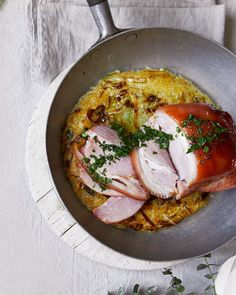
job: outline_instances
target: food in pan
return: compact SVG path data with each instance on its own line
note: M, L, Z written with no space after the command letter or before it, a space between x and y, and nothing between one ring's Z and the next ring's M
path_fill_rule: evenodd
M189 81L166 70L146 70L137 71L115 72L104 78L79 100L69 115L63 132L62 145L66 172L79 199L97 218L106 223L143 231L155 231L163 227L174 225L191 215L206 205L208 198L206 193L227 189L236 186L236 137L232 119L230 115L213 107L213 102L195 86Z

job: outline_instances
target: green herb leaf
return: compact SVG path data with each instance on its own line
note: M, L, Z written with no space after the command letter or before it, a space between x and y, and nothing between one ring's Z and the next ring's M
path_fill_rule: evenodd
M164 271L162 271L163 276L164 275L172 275L172 273L171 269L166 269L166 267Z
M133 289L133 295L140 295L139 290L138 292L139 288L139 284L135 284L134 288Z
M209 152L209 147L207 146L206 145L203 149L203 150L205 153Z
M181 128L177 126L176 129L177 133L180 133L181 132Z
M83 156L82 161L87 164L90 163L90 158L84 157Z
M2 7L5 2L5 0L0 0L0 9Z
M207 254L201 257L211 258L212 254L210 253Z
M69 141L73 138L74 134L72 130L71 129L67 129L66 132L66 139Z
M192 144L190 148L188 149L186 153L187 153L187 154L192 152L201 148L202 147L198 144Z
M182 282L179 278L175 277L173 277L171 281L172 286L177 286L181 284Z
M118 291L117 295L125 295L125 292L123 287L120 287Z
M203 276L206 277L208 279L212 279L213 276L211 274L207 274Z
M111 128L115 130L120 138L122 139L126 137L126 133L124 129L121 125L116 122L113 122L111 126Z
M182 285L178 285L180 286L176 286L175 290L176 288L176 292L177 290L179 293L183 293L185 291L185 287Z
M192 121L194 118L195 117L191 114L189 114L188 119L188 120Z
M215 286L214 285L210 285L208 286L203 290L207 291L215 288Z
M197 128L198 133L200 134L204 133L203 132L202 128L198 127L200 128Z
M153 287L149 287L146 291L146 293L145 291L146 295L151 295L155 292L158 291L158 286L151 286Z
M85 139L89 138L88 137L88 135L85 130L82 134L81 132L81 137Z
M204 269L208 267L208 265L206 264L199 264L197 267L197 271L203 270Z

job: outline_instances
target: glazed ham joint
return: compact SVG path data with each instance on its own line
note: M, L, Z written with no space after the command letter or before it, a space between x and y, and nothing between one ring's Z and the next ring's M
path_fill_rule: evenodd
M105 203L93 210L94 215L102 221L109 224L116 223L133 216L151 196L166 199L173 197L179 199L193 192L213 192L226 190L236 186L236 133L233 120L228 113L218 110L207 104L199 103L168 105L160 107L136 133L131 135L125 133L121 126L114 123L112 127L105 125L96 125L82 134L86 142L79 150L76 143L72 144L73 155L76 159L80 178L84 185L97 192L109 197Z

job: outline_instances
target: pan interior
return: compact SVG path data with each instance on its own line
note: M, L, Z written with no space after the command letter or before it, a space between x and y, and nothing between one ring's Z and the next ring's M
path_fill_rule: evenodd
M121 229L106 225L95 218L80 202L76 197L64 172L60 144L61 132L68 114L79 98L102 77L115 70L123 71L141 69L148 67L153 68L166 68L174 72L179 73L189 79L236 119L234 80L236 82L236 58L228 51L218 44L198 35L183 31L161 28L163 29L143 29L129 31L112 38L96 46L80 59L70 71L61 84L54 99L49 113L46 137L46 145L49 165L54 183L61 199L69 211L82 227L98 240L113 249L122 253L136 258L157 261L177 260L201 255L218 247L234 237L236 233L236 204L235 191L231 190L214 195L209 204L201 211L172 228L162 230L155 233L143 233Z

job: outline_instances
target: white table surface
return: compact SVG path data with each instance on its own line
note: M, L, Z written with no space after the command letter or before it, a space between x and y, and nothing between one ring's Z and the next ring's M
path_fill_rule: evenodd
M8 0L4 8L0 12L0 130L1 134L0 157L0 238L0 295L71 295L105 295L108 291L115 292L122 285L129 290L136 282L145 287L156 284L167 286L168 279L162 276L161 271L125 271L105 266L91 261L75 253L61 240L52 232L35 207L29 191L24 164L24 156L27 127L33 110L45 88L39 84L31 80L29 60L29 42L25 33L27 29L24 18L24 0ZM193 287L188 290L201 292L207 284L207 280L201 274L197 274L195 267L201 260L195 259L172 268L176 274L185 280L185 285ZM236 0L225 0L228 16L226 34L226 43L229 48L236 53ZM216 263L221 263L231 256L236 253L236 239L214 252L212 260ZM21 42L17 41L21 35Z

